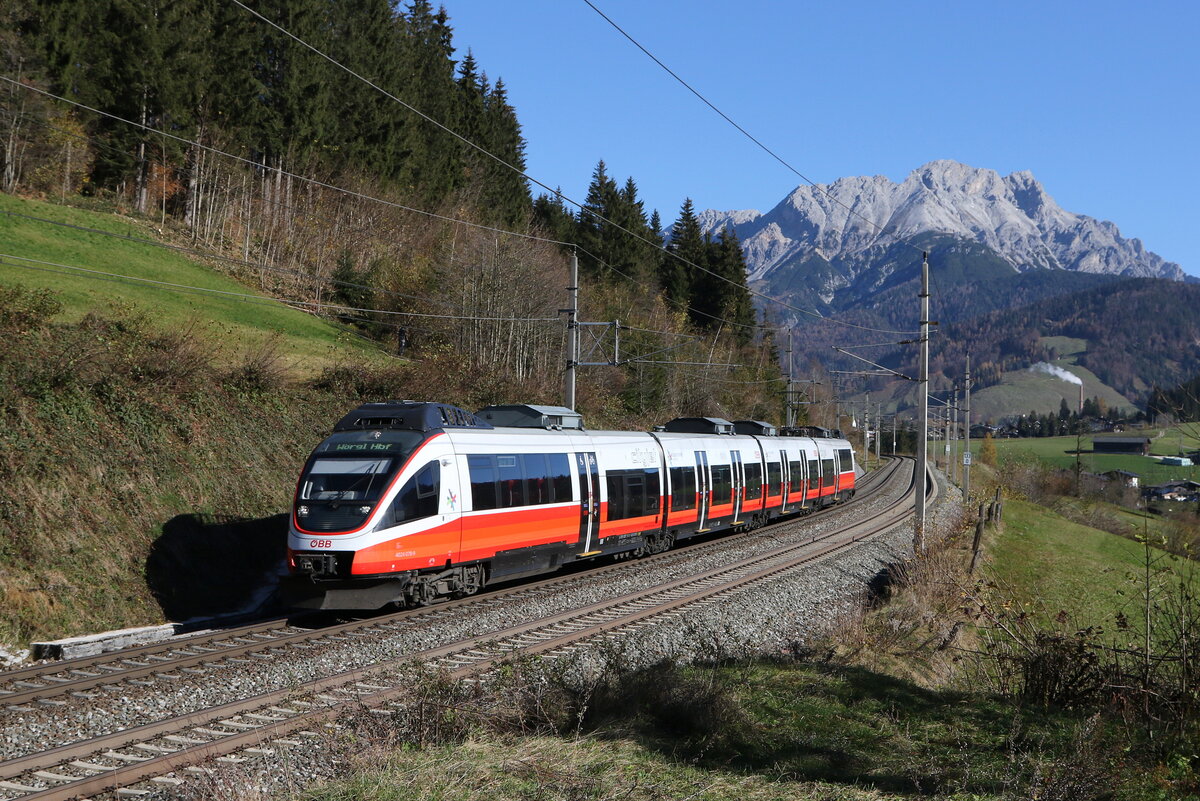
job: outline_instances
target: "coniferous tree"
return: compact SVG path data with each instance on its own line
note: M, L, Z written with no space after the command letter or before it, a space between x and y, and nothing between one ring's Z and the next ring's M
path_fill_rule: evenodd
M527 218L530 205L530 187L522 174L525 170L525 143L515 110L508 102L507 91L503 81L499 78L485 98L483 124L484 146L500 160L485 157L482 178L484 182L482 210L490 213L501 223L514 225Z
M560 242L572 242L575 234L576 223L575 218L562 199L560 191L552 196L544 193L539 195L533 202L533 222L540 227L553 239Z
M687 198L682 205L679 217L672 228L671 239L667 246L667 256L662 260L659 275L659 285L670 303L681 309L688 306L692 298L692 289L697 271L695 266L702 266L706 259L707 247L691 199Z
M584 202L577 218L575 241L580 247L580 267L586 274L597 276L605 274L607 264L605 243L611 236L611 226L607 223L608 215L614 206L618 192L615 182L609 177L605 162L601 159L594 170Z
M721 297L721 315L734 325L734 335L742 345L752 339L755 316L751 297L746 284L746 266L738 237L731 227L726 227L718 237L712 262L712 269L723 279L715 286Z

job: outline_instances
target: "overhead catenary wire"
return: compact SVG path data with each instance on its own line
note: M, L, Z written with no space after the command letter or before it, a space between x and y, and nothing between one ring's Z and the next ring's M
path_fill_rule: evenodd
M444 132L539 187L566 201L619 231L659 250L692 268L739 288L744 288L749 294L801 314L838 325L884 333L896 333L907 334L913 332L873 328L826 317L817 311L798 307L754 290L682 257L665 247L607 218L523 171L413 106L253 9L239 0L229 0L235 4L303 47L412 112Z
M478 322L560 322L559 317L530 317L526 318L504 317L486 317L421 313L357 307L342 304L267 298L261 296L187 285L81 267L25 257L7 253L0 253L0 259L11 259L38 265L148 284L195 293L210 294L238 299L250 299L260 302L312 308L342 310L401 317L449 320L464 320Z
M357 283L322 277L301 271L267 265L262 263L238 258L145 238L128 235L11 211L6 209L0 209L0 213L7 216L122 240L144 245L171 250L202 258L222 261L257 270L263 270L280 274L293 276L315 282L322 282L344 287L363 289L373 292L450 308L454 308L456 304Z
M269 167L261 163L163 130L104 111L5 76L0 76L0 80L107 118L170 138L181 143L195 146L211 153L229 158L257 169L261 169L315 186L341 193L363 200L376 203L451 223L460 224L481 230L557 245L572 246L572 243L468 221L409 206L342 187L275 167Z
M227 157L255 168L260 168L363 200L376 202L406 211L410 211L442 220L496 233L509 234L534 241L570 247L588 255L627 280L657 292L658 288L637 280L602 260L576 244L475 223L410 207L276 168L266 167L258 162L173 134L77 102L36 87L0 76L0 80L4 80L16 86L25 88L56 100L153 133L158 133L185 144L193 145L214 154ZM756 329L762 326L736 323L688 306L686 309L695 313L729 325ZM693 336L669 332L656 332L679 336ZM263 265L255 263L256 268L262 269ZM214 259L220 257L210 254ZM664 248L650 243L660 249Z
M119 283L128 279L124 276L81 275L76 267L61 269L33 264L19 264L4 260L0 255L0 265L37 272L82 277L92 280ZM382 322L367 318L322 310L325 313L340 320L355 322L369 323L395 329L402 327L399 323ZM235 302L240 302L278 307L282 306L290 308L287 301L264 297L247 296L240 298L229 298ZM198 294L186 288L171 289L161 288L167 291L172 291L182 294ZM405 323L408 328L417 328L417 330L428 331L433 330ZM361 338L366 338L355 332L350 332ZM298 308L296 311L305 311Z
M752 142L790 171L852 216L856 217L874 228L881 234L887 232L887 227L879 224L858 212L852 207L841 201L795 167L739 124L697 90L601 10L590 0L582 0L595 12L630 42L690 92ZM920 248L908 242L903 243L916 251L923 252Z

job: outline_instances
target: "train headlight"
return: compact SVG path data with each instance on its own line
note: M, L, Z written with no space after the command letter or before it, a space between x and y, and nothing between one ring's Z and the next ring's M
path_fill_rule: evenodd
M309 507L302 505L298 506L296 511L297 517L303 518L308 516L309 512Z

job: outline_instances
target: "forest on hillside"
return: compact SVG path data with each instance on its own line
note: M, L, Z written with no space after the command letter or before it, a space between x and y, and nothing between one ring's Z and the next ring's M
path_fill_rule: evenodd
M751 305L739 242L732 232L703 234L685 198L667 242L658 211L644 209L634 178L617 181L599 158L586 198L578 209L553 190L534 192L523 174L526 143L504 83L454 40L451 12L426 1L267 0L246 4L277 28L236 3L205 0L12 0L0 12L0 53L6 78L0 88L0 189L8 193L103 209L145 220L167 242L221 259L214 266L284 300L303 303L391 348L403 338L407 356L438 359L478 374L497 400L557 400L565 354L562 322L569 253L577 253L583 278L583 320L622 321L621 366L584 371L580 403L620 409L632 420L656 421L675 414L779 415L777 356ZM599 333L593 360L610 361L612 347ZM329 60L371 80L371 87Z
M1042 341L1049 336L1087 340L1087 350L1077 356L1078 364L1094 373L1103 382L1139 404L1148 400L1154 386L1172 387L1200 373L1200 354L1194 344L1200 340L1200 320L1194 313L1200 306L1200 286L1153 278L1130 279L1045 270L977 281L947 279L944 275L931 282L931 318L936 322L930 344L930 382L934 392L961 383L969 353L973 385L977 391L1000 383L1004 373L1027 368L1035 362L1056 360L1062 355ZM918 371L918 350L907 331L915 331L918 284L910 279L880 294L872 303L838 314L836 319L868 328L805 325L800 329L811 351L881 342L878 348L869 350L872 359L911 377ZM857 370L862 366L849 358L830 361L836 369Z

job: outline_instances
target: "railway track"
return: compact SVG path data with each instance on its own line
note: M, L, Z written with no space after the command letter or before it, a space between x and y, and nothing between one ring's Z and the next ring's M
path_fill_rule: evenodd
M322 615L311 614L292 619L272 619L221 631L189 636L98 655L0 672L0 708L20 710L30 704L44 703L64 696L93 701L93 690L127 681L138 682L171 681L176 670L191 673L236 659L275 658L285 650L303 650L373 632L395 631L400 626L431 622L461 612L462 608L541 593L624 569L622 562L513 586L501 586L478 596L332 625L321 625ZM747 532L689 544L674 551L638 560L640 564L648 564L727 545L748 537L761 536L761 532ZM851 509L863 503L878 485L887 480L891 466L867 474L855 500L823 512ZM805 524L811 516L777 522L767 529L773 531Z
M815 561L897 524L910 514L911 493L903 493L881 513L865 521L837 527L825 535L799 539L723 566L577 609L359 669L347 671L277 691L0 762L0 798L51 801L118 791L131 797L143 792L130 786L157 777L161 781L179 781L166 774L216 758L240 759L233 754L271 742L287 746L289 737L303 736L344 712L348 705L382 708L403 698L410 684L405 678L414 661L460 676L484 674L515 654L562 654L600 636L616 636L664 617L689 613L793 569ZM306 632L310 642L320 638L367 636L366 627L399 625L422 616L451 614L469 604L488 603L487 596ZM272 659L285 642L302 645L303 632L290 632L264 641L212 646L224 661L260 654ZM912 461L900 460L876 472L866 489L883 489L899 478L911 486ZM601 572L625 568L619 564L577 575L561 576L511 590L518 593L550 590L560 582L584 580ZM134 667L135 671L167 669L164 659ZM192 644L183 648L182 662L203 657ZM69 685L70 681L45 689L58 691ZM682 552L677 551L651 558L660 560ZM149 654L141 653L134 661L147 662ZM102 677L91 676L78 679L86 683ZM237 633L228 642L251 636ZM178 659L170 671L183 670ZM55 703L43 695L37 701Z

